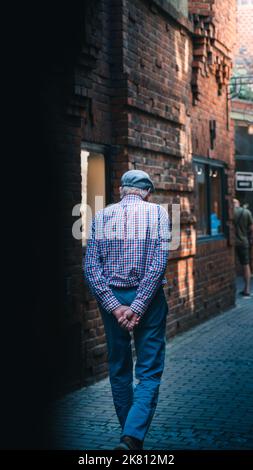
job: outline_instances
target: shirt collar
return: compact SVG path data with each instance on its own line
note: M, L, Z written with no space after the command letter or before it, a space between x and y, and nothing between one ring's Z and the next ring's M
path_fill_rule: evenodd
M140 195L134 194L128 194L126 195L122 198L120 202L125 203L139 202L142 201L143 203L143 199Z

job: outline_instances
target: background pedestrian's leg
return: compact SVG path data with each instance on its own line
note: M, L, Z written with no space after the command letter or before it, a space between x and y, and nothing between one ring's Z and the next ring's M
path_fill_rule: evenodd
M250 288L251 274L250 265L248 264L246 265L244 265L243 268L244 275L245 287L244 292L246 293L250 293Z

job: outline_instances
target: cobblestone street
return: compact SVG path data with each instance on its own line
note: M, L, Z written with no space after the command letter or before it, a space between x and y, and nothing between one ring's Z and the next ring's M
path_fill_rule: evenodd
M145 441L145 449L167 450L188 449L253 449L253 298L238 298L236 307L170 340L167 346L166 365L160 390L160 398L156 413ZM56 416L54 424L55 440L55 448L68 449L112 449L118 443L120 430L114 410L109 381L105 379L93 385L67 395L57 402L55 412Z

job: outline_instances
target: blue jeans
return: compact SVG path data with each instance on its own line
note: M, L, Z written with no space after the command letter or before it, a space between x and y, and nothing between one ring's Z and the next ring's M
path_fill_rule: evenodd
M131 342L131 337L128 331L120 327L115 317L104 310L100 309L104 324L107 341L109 366L109 373L112 390L113 399L117 415L122 428L122 436L127 435L143 441L148 430L156 408L161 378L164 367L165 351L165 337L166 319L168 308L162 286L160 287L140 322L134 329L134 340L136 355L135 375L138 382L134 388L133 383L133 364ZM136 295L136 287L132 288L112 288L113 293L122 305L131 305Z

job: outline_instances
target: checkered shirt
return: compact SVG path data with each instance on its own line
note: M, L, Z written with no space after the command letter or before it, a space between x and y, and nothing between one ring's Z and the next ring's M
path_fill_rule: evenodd
M84 271L85 277L93 293L101 306L109 313L121 305L112 292L111 287L122 287L126 288L137 287L136 296L130 307L136 314L142 316L145 312L160 285L167 282L164 278L168 258L170 235L170 224L168 215L165 209L160 205L144 201L139 195L125 195L119 203L108 206L96 214L92 222L84 262Z

